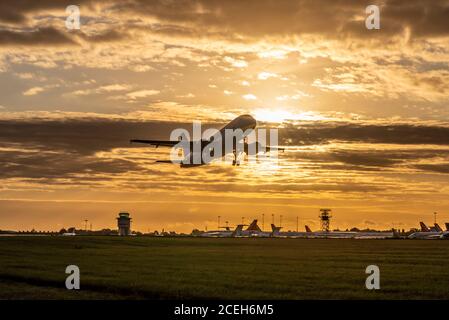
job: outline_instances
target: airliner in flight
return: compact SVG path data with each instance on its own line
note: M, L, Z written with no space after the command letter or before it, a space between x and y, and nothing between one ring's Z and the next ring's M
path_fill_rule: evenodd
M233 120L223 127L208 139L203 139L196 141L189 141L183 144L187 147L183 151L183 159L179 161L169 160L160 160L155 162L170 163L179 163L181 167L190 167L203 165L209 163L204 161L202 156L204 151L210 151L212 160L226 156L226 139L228 132L232 132L240 130L244 133L237 142L238 138L231 136L232 142L228 141L232 147L233 159L232 165L240 165L239 158L243 152L247 155L256 155L261 152L280 151L284 151L284 148L273 147L265 145L259 142L248 143L247 138L247 132L256 128L257 124L256 120L250 115L241 115ZM162 140L153 140L131 139L130 143L139 143L148 144L157 147L161 146L166 147L175 148L180 146L180 141ZM220 146L222 151L214 156L214 150L210 147L211 143ZM199 158L201 161L194 161ZM197 148L194 147L196 143Z

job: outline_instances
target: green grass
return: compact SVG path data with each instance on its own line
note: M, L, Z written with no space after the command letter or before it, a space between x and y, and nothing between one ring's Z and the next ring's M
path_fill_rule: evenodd
M449 241L317 239L248 239L156 238L134 237L130 238L108 237L0 237L0 299L196 299L200 298L215 299L443 299L449 299ZM381 274L381 290L365 290L365 267L371 264L379 265ZM65 290L65 267L71 264L79 266L81 273L81 290Z

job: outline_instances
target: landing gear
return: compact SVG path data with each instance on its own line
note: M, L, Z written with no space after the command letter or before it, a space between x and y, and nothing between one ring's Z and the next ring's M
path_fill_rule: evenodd
M239 166L240 164L240 160L239 160L236 152L234 149L233 154L233 158L234 156L232 164L234 166Z

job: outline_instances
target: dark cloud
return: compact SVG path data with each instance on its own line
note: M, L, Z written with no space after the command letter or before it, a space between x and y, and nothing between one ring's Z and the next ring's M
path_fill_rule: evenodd
M442 164L424 164L416 165L415 167L422 170L435 172L440 173L449 173L449 163L444 163Z
M411 144L426 144L449 145L449 127L410 125L367 125L345 124L325 125L320 124L316 125L310 125L302 126L288 125L285 129L280 131L279 136L281 143L290 143L294 145L302 145L326 143L333 140L372 143Z
M330 150L327 152L302 152L283 155L284 158L294 161L301 161L303 166L310 166L314 169L341 170L348 171L356 170L361 171L378 171L399 166L404 166L416 168L421 168L411 163L415 161L431 162L438 158L449 158L449 150L446 149L438 150L430 148L420 147L409 149L403 149L399 146L394 150L384 150L372 145L371 150L362 149L345 145L346 146ZM423 165L421 169L436 171L432 169L434 165Z
M167 139L171 131L175 128L181 126L189 126L186 124L159 122L144 123L142 122L97 120L81 121L76 121L69 120L65 121L0 121L0 142L3 143L23 145L28 148L39 148L50 151L55 150L65 152L74 152L83 155L91 155L96 152L109 150L119 147L129 147L129 140L133 138L144 138Z
M284 36L312 34L324 35L329 38L339 38L348 36L359 37L388 37L392 35L401 35L406 29L410 30L412 37L444 36L449 34L449 3L444 0L427 1L423 0L389 0L376 2L365 0L360 1L342 0L329 1L317 0L251 0L247 1L233 0L224 1L218 0L155 0L113 1L107 2L86 0L75 3L88 12L90 5L101 5L111 11L130 11L135 14L155 17L163 23L152 31L181 36L201 35L220 36L226 35L232 39L237 39L236 35L247 37ZM40 1L26 0L22 1L5 0L0 3L0 20L19 24L25 21L26 15L51 9L64 9L67 5L74 4L67 1L48 0ZM370 4L378 4L381 9L381 29L375 31L367 30L363 19L355 19L366 16L365 9ZM110 39L117 40L121 38L114 36Z
M433 36L440 36L449 34L449 2L445 0L435 0L431 1L421 0L414 0L410 1L402 0L391 0L386 2L386 6L382 10L382 17L386 23L396 21L405 27L410 27L412 35L420 37Z
M74 4L73 1L67 0L41 0L37 1L33 0L22 0L18 1L12 0L2 0L0 3L0 21L3 21L11 23L22 23L26 21L26 15L42 11L54 9L58 9L65 10L66 7ZM83 5L95 2L90 0L77 0L75 5Z
M79 43L75 40L78 37L86 41L94 43L116 41L128 36L126 32L122 32L115 30L108 30L102 33L89 35L77 30L66 32L62 32L49 26L48 28L42 28L35 30L15 31L17 30L0 30L0 44L3 45L41 46L56 45L76 45Z
M161 173L141 166L138 161L144 160L153 163L152 159L140 159L137 154L134 158L105 158L96 156L96 152L107 151L116 148L131 148L143 146L129 145L129 140L135 138L167 140L173 129L181 127L188 129L192 125L187 123L118 121L94 119L88 120L43 121L0 121L0 148L5 148L0 154L0 178L59 179L57 178L75 179L80 175L84 176L78 181L88 181L83 177L92 177L92 181L108 179L107 175L138 171L144 175ZM407 126L340 125L315 124L304 127L295 127L291 125L280 131L280 136L289 141L288 145L321 144L337 141L354 142L354 148L349 145L346 150L331 149L327 152L312 152L288 153L280 156L289 161L301 161L303 166L311 166L316 169L339 170L359 170L370 171L404 165L420 159L430 164L411 165L418 169L443 173L448 173L448 166L431 164L433 158L449 158L449 150L438 150L423 146L411 149L399 147L395 150L383 150L377 147L375 143L418 144L432 144L449 145L449 128L439 127ZM235 189L234 182L235 172L219 167L209 166L210 174L223 174L227 179L218 188L223 191L227 188ZM357 142L372 143L372 150L357 150ZM298 192L305 186L298 186ZM203 171L194 171L200 175Z
M70 153L60 151L56 153L28 150L14 151L1 152L0 159L0 178L11 178L15 177L41 179L76 178L76 175L82 174L89 175L122 173L137 169L138 165L130 161L119 159L101 159L96 157L81 155L74 152ZM85 181L85 176L81 180Z
M377 3L372 1L353 1L347 0L327 1L305 0L300 1L282 0L263 0L243 1L233 0L227 1L213 0L153 1L139 0L123 4L120 8L132 10L137 13L150 15L168 23L193 25L205 32L212 28L242 35L258 37L265 36L320 34L335 38L347 34L359 37L401 34L406 29L410 29L413 36L421 37L447 35L449 31L448 16L449 6L448 2L443 0L430 1L416 0L388 0ZM381 29L374 32L366 29L364 20L356 20L355 16L366 16L365 9L370 4L378 4L381 9Z
M7 121L0 124L0 146L11 150L0 152L0 178L7 178L16 177L42 179L70 178L78 174L94 175L99 174L112 174L138 170L145 174L152 173L149 169L140 168L136 162L122 159L104 159L93 156L96 152L109 150L120 147L130 147L129 139L139 137L147 137L150 131L152 137L160 139L167 139L165 133L169 134L170 128L174 128L175 124L157 123L144 123L101 121L59 121L31 122L23 121L13 122Z
M348 164L357 165L369 166L380 167L388 167L401 162L403 159L396 159L392 157L389 157L381 152L377 154L369 154L357 153L357 150L352 152L337 152L331 153L331 158L336 161L343 162Z
M50 28L43 28L31 31L22 31L0 30L0 45L59 45L76 44L68 35L57 30L53 28L49 27Z
M138 122L134 121L95 119L91 120L39 121L35 120L0 121L0 143L17 143L32 147L37 146L46 150L68 150L83 154L91 154L98 151L103 151L118 147L128 147L130 138L140 138L167 139L173 129L181 127L191 130L191 123L168 122L158 121ZM376 144L380 143L401 144L405 145L418 144L449 145L449 127L410 125L379 125L312 123L314 124L298 125L289 124L279 130L280 144L289 145L305 145L324 144L335 141L373 143L373 149L377 149ZM218 127L222 124L210 124L203 127Z
M102 33L92 35L88 35L84 33L80 32L79 35L85 40L91 42L105 42L116 41L120 40L124 38L128 35L125 31L113 30L108 30Z

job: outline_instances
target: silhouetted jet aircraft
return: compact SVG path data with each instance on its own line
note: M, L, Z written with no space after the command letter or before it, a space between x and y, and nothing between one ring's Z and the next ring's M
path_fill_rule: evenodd
M170 163L179 163L181 167L190 167L203 165L208 163L203 161L202 155L205 148L209 148L211 153L211 158L214 159L220 158L226 156L226 130L240 130L244 133L249 129L255 129L257 124L256 120L250 115L241 115L233 120L223 127L215 134L210 138L206 140L190 141L185 144L189 147L184 152L184 158L180 161L176 162L171 160L160 160L155 162ZM239 165L239 157L243 152L248 155L256 155L260 152L268 152L272 150L284 151L284 148L272 147L263 145L259 142L247 143L247 138L244 134L242 137L243 141L237 141L236 137L231 137L233 141L231 143L233 156L234 156L232 164L235 165ZM180 145L180 141L149 140L133 139L130 143L140 143L149 144L159 148L159 146L172 148ZM216 145L221 145L222 150L221 155L214 156L214 152L210 146L211 141L218 144ZM239 144L243 146L242 151L237 145ZM195 163L194 159L201 159ZM194 147L196 143L197 148ZM195 153L201 153L199 155Z
M439 225L437 224L436 223L434 227L429 228L423 223L425 222L420 222L421 230L422 231L415 232L409 235L408 238L415 239L449 239L449 230L447 231L443 231ZM449 227L447 223L446 225L447 229Z

